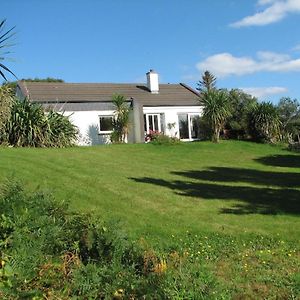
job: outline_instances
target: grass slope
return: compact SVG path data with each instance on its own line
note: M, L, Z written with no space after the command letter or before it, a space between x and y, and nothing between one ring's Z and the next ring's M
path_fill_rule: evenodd
M169 258L177 251L194 266L196 271L207 269L211 277L217 280L212 292L219 299L294 299L300 296L300 282L299 269L300 253L299 249L300 223L300 156L274 146L234 141L226 141L217 145L207 142L192 143L169 146L157 146L148 144L132 145L113 145L98 147L88 147L61 149L28 149L0 148L0 183L9 177L19 178L31 191L39 188L48 189L59 199L69 200L73 209L97 213L109 220L118 220L133 239L142 239L148 243L150 247L162 247L165 252L164 256Z
M218 232L240 234L248 232L285 236L296 241L300 232L300 156L273 146L242 142L228 141L218 145L206 142L172 146L136 145L117 145L61 149L0 149L0 181L8 177L17 177L32 189L40 187L53 191L56 198L70 200L73 208L88 211L95 211L110 219L119 219L134 237L148 236L150 240L157 239L168 243L171 235L189 230L205 232Z

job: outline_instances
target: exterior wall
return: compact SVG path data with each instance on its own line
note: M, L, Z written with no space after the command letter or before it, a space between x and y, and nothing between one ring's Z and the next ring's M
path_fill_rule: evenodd
M143 109L143 113L146 114L157 113L164 114L165 124L164 133L167 135L179 138L179 131L178 114L181 113L197 113L202 114L202 107L200 106L179 106L175 107L144 107ZM175 123L175 127L170 130L167 125L174 123Z
M202 114L202 110L201 106L188 106L166 107L143 107L138 104L134 104L131 119L130 132L127 140L131 143L140 142L144 142L144 127L143 114L164 114L164 133L170 136L179 138L179 132L178 113L197 113ZM78 145L93 145L106 144L110 143L110 134L99 134L99 115L113 115L114 111L112 110L92 110L90 111L65 111L63 115L70 116L71 122L79 128L79 136ZM169 129L167 125L170 124L175 123L174 128Z
M79 130L79 136L78 145L92 145L105 144L110 143L110 135L106 134L99 134L99 115L113 115L113 110L108 110L106 111L65 111L63 115L70 116L70 120L73 124L77 126Z

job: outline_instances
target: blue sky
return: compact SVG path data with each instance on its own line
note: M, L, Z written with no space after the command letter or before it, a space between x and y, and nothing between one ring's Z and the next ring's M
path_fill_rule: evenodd
M300 99L300 37L299 33L300 17L300 0L129 0L53 0L49 1L33 0L7 0L2 2L0 19L7 19L6 28L16 26L15 46L5 62L16 74L19 78L50 77L60 78L68 82L145 82L145 73L152 68L159 73L161 82L168 83L185 82L194 88L204 70L208 69L217 76L219 88L242 88L264 100L276 102L284 95Z

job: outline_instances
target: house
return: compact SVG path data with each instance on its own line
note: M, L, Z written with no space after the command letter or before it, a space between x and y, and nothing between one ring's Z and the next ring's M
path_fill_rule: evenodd
M151 70L146 74L147 80L147 84L124 84L102 83L75 83L45 82L30 82L22 81L18 82L17 91L17 95L21 98L28 97L31 102L39 103L46 108L51 108L57 111L64 112L65 115L70 115L70 120L78 127L80 134L78 144L83 145L89 145L109 143L112 130L112 120L114 117L114 106L112 103L112 98L113 94L120 94L125 96L129 105L132 107L130 127L128 141L136 143L145 142L145 135L152 131L158 131L185 141L199 140L200 134L198 121L202 112L202 108L199 102L199 94L194 90L188 86L182 83L176 84L159 84L159 76L155 71Z

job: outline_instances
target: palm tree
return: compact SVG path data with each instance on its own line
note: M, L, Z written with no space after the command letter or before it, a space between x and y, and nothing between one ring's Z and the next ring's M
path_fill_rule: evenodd
M15 32L12 31L16 28L14 27L6 31L5 28L4 30L6 20L2 20L0 23L0 51L1 49L0 56L0 61L2 61L6 58L4 56L10 53L11 52L5 51L7 52L2 52L3 49L8 47L12 45L11 44L7 44L7 41L12 38L11 37L15 35ZM7 79L4 73L4 71L6 71L13 75L16 79L17 78L15 74L7 67L4 64L0 63L0 74L2 78L6 81L7 81Z
M219 141L221 131L224 127L227 118L231 116L231 112L229 98L226 92L221 90L216 90L214 89L204 93L204 97L201 98L201 102L204 106L203 111L203 117L207 120L211 127L212 131L212 141L218 143Z
M128 134L130 121L129 118L130 111L131 109L127 102L125 97L124 96L119 94L115 94L112 98L112 101L116 109L114 113L115 115L114 119L113 120L113 132L111 137L112 141L118 143L122 143L126 142Z

